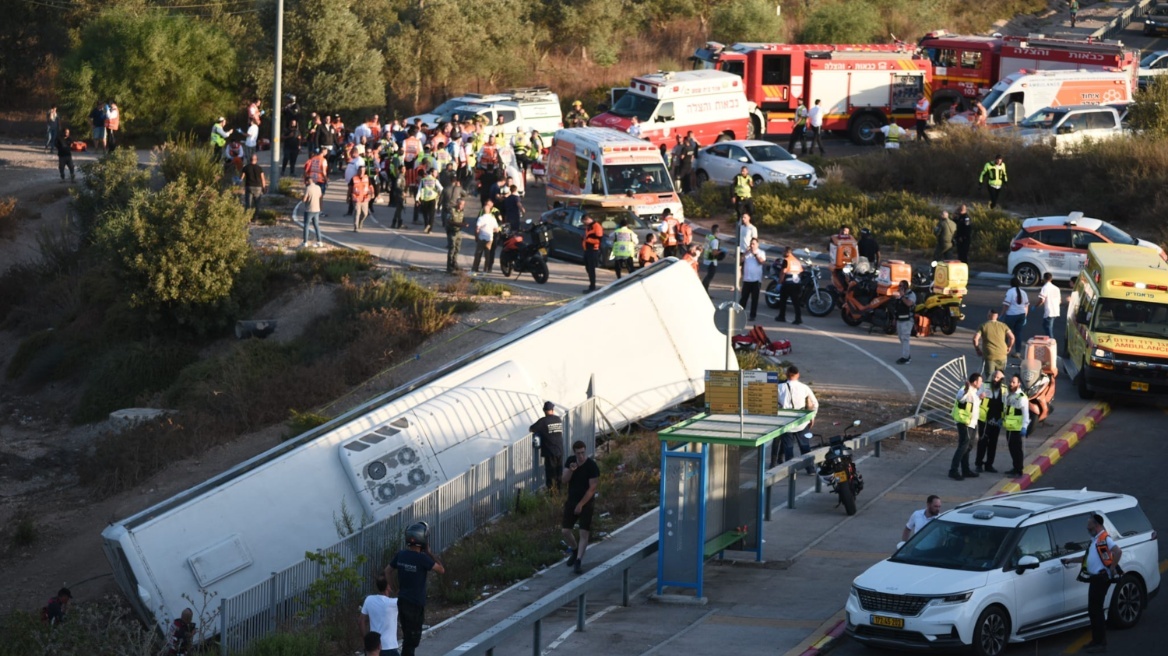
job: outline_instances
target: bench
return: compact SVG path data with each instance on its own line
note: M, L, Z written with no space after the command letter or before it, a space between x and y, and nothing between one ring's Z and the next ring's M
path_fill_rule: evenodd
M710 558L716 554L719 554L745 537L746 532L735 529L722 534L711 540L706 543L703 552L704 558Z

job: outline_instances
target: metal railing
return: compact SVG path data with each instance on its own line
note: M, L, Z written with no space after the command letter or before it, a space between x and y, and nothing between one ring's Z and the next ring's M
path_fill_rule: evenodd
M944 421L948 419L956 401L956 393L966 382L968 376L965 357L961 356L944 364L933 373L918 404L916 411L917 415L926 415L935 421Z
M1122 32L1133 22L1142 15L1147 8L1153 4L1154 0L1139 0L1130 7L1122 11L1119 16L1108 23L1096 36L1102 39L1108 39L1116 36Z

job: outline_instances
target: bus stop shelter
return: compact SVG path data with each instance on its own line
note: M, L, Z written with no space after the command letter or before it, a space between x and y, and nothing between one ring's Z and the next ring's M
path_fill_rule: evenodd
M779 409L775 415L701 414L658 432L662 445L657 593L661 595L666 587L694 589L698 598L703 597L703 572L705 560L730 548L754 552L757 561L763 560L761 532L765 507L765 481L768 448L778 448L775 439L806 421L813 411Z

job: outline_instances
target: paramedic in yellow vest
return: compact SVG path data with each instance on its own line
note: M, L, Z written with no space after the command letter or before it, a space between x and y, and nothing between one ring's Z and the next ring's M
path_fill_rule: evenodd
M954 405L951 415L958 431L958 442L948 475L951 479L960 480L979 476L969 467L969 454L980 414L980 390L982 383L981 373L972 373L965 384L957 391Z
M525 184L527 174L534 159L530 156L531 140L529 135L523 126L519 126L516 131L511 140L511 144Z
M794 125L788 144L788 152L793 153L796 141L800 142L800 155L806 155L807 151L806 129L809 113L802 98L800 98L795 112Z
M423 219L425 233L429 234L432 229L437 201L442 191L442 186L436 178L434 171L429 171L419 182L415 200Z
M213 161L219 164L223 159L223 152L230 134L225 130L226 118L221 116L217 120L213 126L211 131L210 140L214 149Z
M1023 459L1022 439L1027 435L1030 421L1029 410L1029 400L1021 388L1021 378L1016 374L1011 377L1009 384L1009 392L1003 403L1002 427L1006 432L1007 444L1012 461L1012 469L1006 472L1007 476L1017 477L1022 475Z
M1109 535L1104 526L1103 517L1097 513L1092 513L1087 520L1087 530L1091 537L1091 541L1082 559L1072 558L1062 558L1061 562L1066 567L1077 565L1081 568L1079 580L1089 583L1088 598L1088 614L1090 621L1092 640L1086 646L1087 653L1098 653L1106 651L1106 630L1104 612L1104 604L1110 584L1122 573L1119 566L1123 551Z
M979 184L986 184L991 202L990 208L996 208L1001 191L1003 187L1008 181L1006 167L1000 154L995 156L994 160L985 164L979 178Z
M710 232L705 237L705 246L703 252L703 263L706 267L706 273L702 280L704 288L708 291L711 282L716 273L717 265L718 261L724 257L724 252L720 247L720 239L717 237L719 226L715 224L710 228Z
M638 236L629 226L629 220L625 218L620 221L620 227L614 232L611 253L616 278L620 280L622 268L626 268L631 275L634 269L634 258L638 241Z
M748 171L747 167L743 165L738 175L736 175L733 181L734 193L734 200L737 216L740 220L743 214L754 214L752 195L752 190L754 182Z
M890 152L894 150L899 150L901 141L907 135L907 131L891 120L887 125L883 126L880 130L884 139L884 145L886 152Z
M918 96L915 108L915 114L917 139L927 143L930 141L926 131L928 123L930 108L930 101L922 94Z

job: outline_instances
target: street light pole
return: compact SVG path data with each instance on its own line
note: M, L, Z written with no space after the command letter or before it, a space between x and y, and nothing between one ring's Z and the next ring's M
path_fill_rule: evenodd
M282 90L282 64L284 0L277 0L276 17L276 32L273 99L270 178L271 180L270 193L278 193L281 160L280 151L280 144L282 124L282 106L281 102Z

